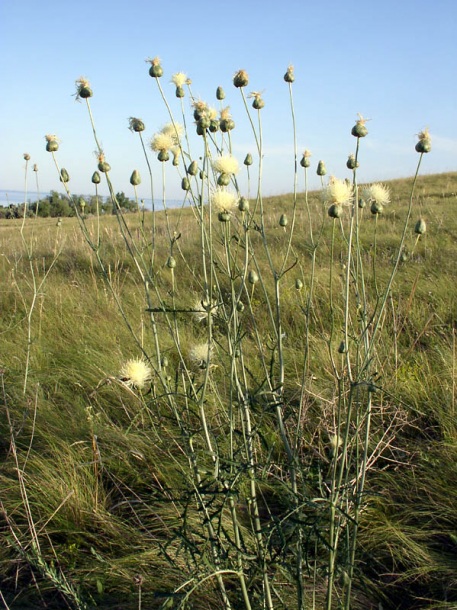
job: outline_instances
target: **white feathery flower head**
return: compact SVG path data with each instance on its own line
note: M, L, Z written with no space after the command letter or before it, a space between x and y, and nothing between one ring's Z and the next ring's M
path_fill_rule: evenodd
M202 344L197 344L191 348L190 353L190 357L193 362L204 368L207 364L212 354L212 348L206 343L200 343Z
M230 155L222 155L213 161L212 164L213 170L216 172L230 175L235 174L239 171L239 164L236 158Z
M160 151L168 151L172 149L175 144L175 139L171 135L167 133L159 132L154 135L151 141L150 145L153 151L159 152Z
M363 198L368 201L374 202L378 204L383 206L390 203L390 192L387 187L380 183L375 183L370 186L365 188L363 191Z
M161 131L162 134L167 135L173 138L174 145L179 145L180 140L184 132L184 128L181 124L174 122L176 123L168 123L164 125Z
M338 205L351 205L353 197L353 192L352 185L347 183L346 181L339 180L331 176L329 182L329 183L323 193L324 201L334 203Z
M130 387L142 390L148 381L150 381L152 373L152 369L143 359L139 358L140 359L130 359L123 365L120 371L121 379Z
M204 297L203 299L197 299L194 304L193 309L193 314L197 321L200 322L207 319L208 315L212 316L217 308L217 304L214 300L212 306L208 298Z
M238 200L236 195L228 191L223 188L218 188L211 194L211 202L214 208L219 211L230 211L236 207Z
M175 84L176 86L177 87L182 86L187 83L187 76L184 72L179 72L172 75L171 82Z

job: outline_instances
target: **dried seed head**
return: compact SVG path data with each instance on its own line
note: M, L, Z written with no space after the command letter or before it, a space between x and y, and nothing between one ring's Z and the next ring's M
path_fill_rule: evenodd
M88 80L84 77L81 77L75 81L76 89L76 100L89 98L93 96L93 93Z
M239 88L247 86L249 81L248 75L246 71L244 70L240 70L234 75L233 79L233 83L235 87Z
M146 62L151 64L151 66L149 70L149 74L151 77L160 78L163 74L163 69L161 65L161 61L160 58L156 57L152 59L147 58Z
M294 73L294 69L293 65L289 65L285 74L284 73L284 78L285 82L289 83L293 83L295 79Z
M135 117L130 117L129 120L129 129L133 132L141 132L145 130L145 126L144 122L140 119Z
M31 157L28 153L24 153L23 156L24 160L28 161L32 158Z

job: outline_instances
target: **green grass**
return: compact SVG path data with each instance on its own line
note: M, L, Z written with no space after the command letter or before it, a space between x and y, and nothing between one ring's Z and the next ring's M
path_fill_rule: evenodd
M9 609L46 607L159 608L183 579L205 577L201 510L196 502L181 430L156 373L151 394L140 395L118 380L122 363L155 344L142 281L119 233L116 217L100 218L101 248L105 277L82 235L76 218L64 219L60 228L54 219L27 219L23 233L32 254L28 258L21 237L21 220L0 221L0 275L2 402L0 441L1 526L5 542L0 549L0 590ZM455 367L457 224L455 217L457 173L419 177L414 198L412 224L406 235L406 260L400 264L384 316L373 367L379 392L373 393L373 427L364 507L360 515L353 608L419 608L453 608L457 602L456 453L457 449ZM326 216L316 259L313 305L306 322L311 263L308 219L303 196L299 195L291 261L297 264L281 279L285 365L284 416L286 429L297 441L301 480L307 501L299 514L306 523L309 570L305 579L307 607L324 608L325 571L318 557L326 552L327 524L323 505L313 499L326 497L338 390L328 350L340 368L344 359L337 351L345 312L338 298L344 286L345 239L336 225L334 263L330 263L332 223ZM277 607L292 607L294 596L289 566L297 523L290 516L287 462L262 370L274 352L267 303L274 291L265 257L256 256L266 292L257 283L251 295L252 312L244 311L245 357L249 388L261 525L270 544L271 577ZM201 429L198 400L188 389L204 385L206 372L191 367L186 386L177 372L182 365L164 315L155 316L163 354L168 357L167 381L198 454L203 493L219 527L231 537L228 497L232 498L246 555L254 553L255 543L249 508L249 477L240 471L229 496L221 487ZM178 312L168 317L179 329L179 338L185 360L194 344L206 341L206 327L187 312L203 294L200 243L192 208L168 212L171 230L181 234L172 252L177 262L173 280L166 262L171 249L163 214L157 214L153 285ZM390 182L393 201L376 223L376 278L372 270L375 222L368 209L363 210L360 250L365 265L367 286L383 291L389 279L413 179ZM204 406L212 442L222 457L229 452L230 362L224 337L228 316L214 315L215 355ZM292 197L264 199L265 225L274 265L279 265L287 246L287 232L277 223L282 212L292 216ZM189 599L189 609L223 607L210 578ZM31 271L39 282L53 264L31 314L30 364L24 393L30 307L34 294ZM142 230L151 231L152 214L146 213L143 226L136 213L124 218L137 244ZM214 222L214 261L224 268L223 223ZM322 206L316 193L310 199L315 236L322 222ZM230 283L221 271L217 293L228 309L231 300ZM241 606L238 581L227 575L226 584L235 609ZM261 598L260 576L253 569L249 574L253 603ZM427 232L415 246L414 222L420 215L427 220ZM303 362L308 331L310 348L304 392ZM227 545L226 565L236 561L235 545ZM334 308L329 303L329 271L333 268ZM242 414L235 415L234 434L242 436ZM358 451L357 430L353 430L348 453ZM96 236L98 219L86 219L87 230ZM243 250L232 243L233 260L243 261ZM253 249L261 245L261 234L251 231ZM337 586L344 581L343 567L337 574ZM304 281L302 291L295 288L297 277ZM151 289L151 305L161 306ZM147 245L142 253L146 259L152 252ZM355 326L356 312L351 310L351 325Z

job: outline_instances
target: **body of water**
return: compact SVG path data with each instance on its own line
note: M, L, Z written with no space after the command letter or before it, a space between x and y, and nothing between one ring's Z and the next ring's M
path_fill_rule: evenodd
M11 205L23 204L25 195L23 191L8 190L0 189L0 206L4 207L8 207ZM44 192L28 191L26 197L27 203L33 203L39 199L43 199L50 196L50 192ZM182 201L174 200L167 200L167 207L172 208L180 207L182 205ZM145 198L140 200L140 206L142 201L147 209L152 209L152 199ZM155 210L163 210L162 200L155 200ZM107 198L103 197L101 198L104 200Z

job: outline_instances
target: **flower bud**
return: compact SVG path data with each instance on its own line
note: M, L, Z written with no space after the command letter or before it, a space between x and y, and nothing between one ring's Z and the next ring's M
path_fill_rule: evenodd
M355 137L365 137L368 133L368 131L365 125L366 119L364 119L359 113L359 118L354 126L351 131L351 134Z
M218 220L221 222L229 222L230 220L230 214L231 213L222 211L218 213Z
M352 170L357 168L358 166L359 168L359 163L356 161L355 156L354 154L350 154L348 157L346 164L348 169Z
M253 100L252 107L257 110L258 110L262 109L265 105L265 103L261 96L261 92L252 92L249 96L254 98Z
M187 171L189 175L194 176L196 176L198 172L198 165L197 161L192 161L188 167Z
M185 96L185 92L182 86L177 86L176 89L175 94L177 98L184 98Z
M219 101L223 101L221 100L225 99L225 94L224 89L220 86L218 86L216 92L216 97Z
M139 171L135 169L132 173L130 179L130 184L133 186L138 186L141 182L141 177Z
M343 209L342 205L334 203L328 208L328 214L330 218L337 219L342 217L343 213Z
M157 157L159 161L164 162L168 161L170 157L168 151L166 150L160 150Z
M173 269L176 267L176 261L173 256L169 256L166 264L168 268Z
M137 132L141 132L145 130L145 125L143 121L141 119L133 117L129 117L129 129L132 131Z
M342 340L338 348L338 353L343 354L346 352L345 342L343 341Z
M59 146L57 136L49 134L45 136L46 142L46 150L49 152L54 152L58 150Z
M60 171L60 180L62 183L66 183L69 182L70 178L68 173L66 169L64 168L63 167Z
M248 276L248 282L253 285L255 284L259 281L259 277L255 270L250 270Z
M190 183L188 178L187 177L183 177L181 182L181 186L182 190L187 191L191 190L190 189Z
M373 215L378 215L382 213L383 211L383 205L380 203L376 201L373 201L371 205L370 210Z
M295 79L294 72L294 67L291 65L289 65L285 74L284 75L284 81L288 83L293 83Z
M295 287L297 290L301 290L303 287L303 283L301 279L300 278L296 278L295 283Z
M428 129L424 129L423 131L418 134L419 140L416 144L415 150L420 153L427 153L431 151L431 139L429 134Z
M149 74L151 77L160 78L163 74L163 69L160 63L160 59L157 57L151 60L147 60L151 65L150 69L149 70Z
M221 119L220 122L220 128L223 133L227 133L229 131L233 130L235 127L235 122L230 118L226 119Z
M105 161L100 161L98 164L98 168L101 172L106 173L110 171L111 169L111 168L110 164Z
M417 235L423 235L426 231L426 223L424 219L420 218L416 223L415 228L414 230Z
M222 173L221 173L218 178L217 182L218 186L228 186L230 183L230 174Z
M89 82L86 78L82 77L75 81L76 87L76 99L82 98L83 99L87 99L93 96L93 93Z
M316 172L318 176L322 176L326 175L327 171L325 165L325 164L321 159L318 163L317 170L317 172Z
M358 206L361 210L362 209L366 207L366 202L363 198L359 198L358 202Z
M30 154L26 153L24 153L23 156L24 160L29 161L31 158Z
M220 126L219 121L216 119L211 119L210 123L209 130L211 133L214 133L218 131Z
M250 211L249 210L249 201L243 197L242 197L239 199L238 206L239 211L244 212Z
M99 184L101 180L100 174L96 171L93 174L91 179L92 183L97 184Z
M248 75L246 71L244 70L240 70L234 75L233 79L233 83L235 87L239 88L247 86L249 81Z
M245 158L244 161L244 165L249 166L253 164L253 159L251 154L249 153L248 153Z
M284 214L282 214L279 220L279 225L282 227L286 227L288 223L288 220L286 215Z
M238 301L236 305L236 308L238 312L243 312L245 308L244 303L242 301Z
M306 168L310 167L310 159L311 153L307 150L305 150L302 157L300 161L300 165L304 168Z
M38 172L38 165L36 164L33 165L33 170L34 172Z

